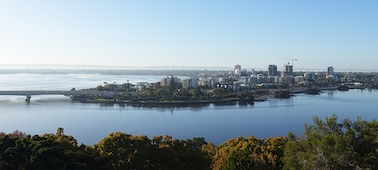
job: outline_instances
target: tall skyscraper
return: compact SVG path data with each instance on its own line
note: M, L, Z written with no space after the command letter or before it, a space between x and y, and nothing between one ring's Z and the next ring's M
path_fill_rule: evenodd
M268 68L268 76L278 76L277 70L277 66L275 65L269 65Z
M327 75L334 75L334 69L331 65L330 67L328 67L327 71Z

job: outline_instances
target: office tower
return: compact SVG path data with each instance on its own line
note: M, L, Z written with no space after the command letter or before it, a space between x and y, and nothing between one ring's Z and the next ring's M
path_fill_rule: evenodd
M268 68L268 76L277 76L278 75L277 70L277 66L275 65L269 65Z
M327 75L334 75L334 69L331 65L330 67L328 67L327 71Z

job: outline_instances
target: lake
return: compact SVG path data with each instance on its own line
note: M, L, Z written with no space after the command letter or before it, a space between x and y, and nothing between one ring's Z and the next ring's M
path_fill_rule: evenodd
M66 135L72 135L81 143L93 145L112 132L120 131L135 135L159 136L166 134L179 139L186 139L196 137L204 137L207 141L216 144L222 143L229 139L241 136L254 136L258 138L264 138L273 136L286 136L288 132L295 132L297 136L303 133L305 123L312 123L313 116L324 118L335 114L341 119L348 118L355 120L358 116L365 120L372 120L377 118L378 90L351 90L346 92L334 91L325 91L319 95L298 94L290 99L281 99L271 98L267 101L257 102L253 105L243 106L236 105L228 106L217 106L211 105L200 108L142 108L127 106L94 104L72 102L68 97L60 96L32 96L31 103L25 103L25 96L0 96L0 131L8 133L17 130L31 134L55 133L57 127L63 127ZM105 82L111 83L115 82L121 84L128 81L132 83L141 82L156 82L165 76L104 75L94 74L0 74L0 90L68 90L72 88L80 89L94 87L101 85Z

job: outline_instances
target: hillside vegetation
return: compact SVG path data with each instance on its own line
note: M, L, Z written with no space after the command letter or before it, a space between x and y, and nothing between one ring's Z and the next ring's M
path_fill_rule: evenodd
M174 139L168 135L149 138L145 136L135 136L121 132L111 133L93 146L79 145L74 137L65 135L63 128L58 128L56 134L45 134L31 136L18 131L8 134L0 133L0 169L184 169L303 169L378 169L378 122L374 120L369 122L358 118L354 121L347 119L338 122L337 117L334 115L323 120L314 117L312 125L305 124L305 133L298 137L292 133L288 133L288 137L273 137L265 139L257 139L252 136L243 138L239 137L228 140L217 146L211 143L206 142L204 138L196 138L184 140Z

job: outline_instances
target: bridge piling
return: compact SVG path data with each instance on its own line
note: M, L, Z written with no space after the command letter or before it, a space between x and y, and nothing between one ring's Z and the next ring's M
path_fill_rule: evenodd
M25 102L29 103L31 99L31 96L29 95L27 95L25 101Z

